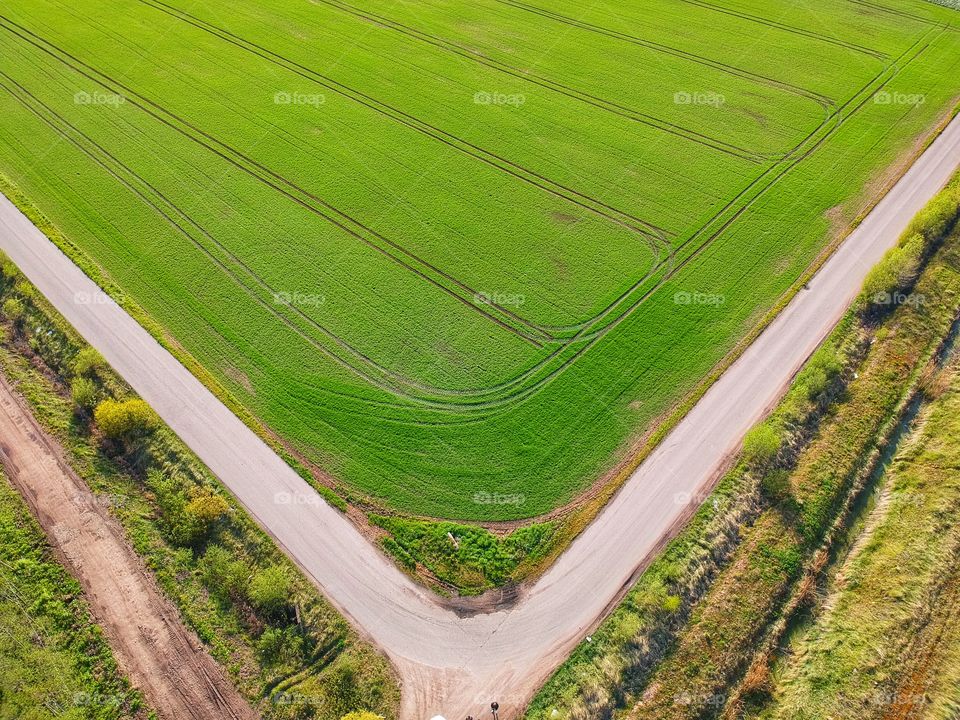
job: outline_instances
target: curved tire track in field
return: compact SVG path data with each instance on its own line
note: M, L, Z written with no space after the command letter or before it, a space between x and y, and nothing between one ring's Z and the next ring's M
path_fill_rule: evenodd
M514 720L533 691L601 619L610 612L638 572L693 509L677 502L677 495L699 498L712 484L747 430L774 404L796 371L836 323L857 293L864 276L960 164L960 120L956 118L831 257L813 279L665 439L557 563L510 608L464 618L440 606L430 592L414 584L369 543L173 357L115 303L79 305L72 300L78 291L97 292L97 286L5 199L0 198L0 244L41 292L172 427L339 608L390 656L403 678L403 720L424 720L439 712L451 718L484 714L492 699L500 701L502 720ZM281 506L273 499L280 491L315 498L315 502Z
M18 30L5 29L91 80L106 87L112 85L123 89L125 97L138 97L144 104L132 102L156 119L181 133L311 211L317 213L310 203L315 202L339 216L347 223L357 226L408 259L404 260L388 251L391 259L419 275L435 273L451 284L464 289L467 295L458 295L461 302L486 315L473 300L478 293L452 275L443 271L397 243L385 237L278 173L256 161L119 81L64 50L48 40L0 14L0 21L13 26ZM399 122L540 189L597 215L641 237L656 260L663 252L670 253L671 249L664 230L582 193L558 184L529 170L442 131L446 138L433 135L433 130L426 130L403 120ZM497 311L509 330L535 343L549 342L553 339L536 324L526 320L509 309L495 304L483 304ZM271 177L305 198L295 198L271 181ZM366 241L337 221L323 216L361 241ZM340 94L344 93L298 71L293 71ZM173 119L173 124L143 104ZM220 149L212 147L198 135L216 144ZM249 164L256 170L241 166L237 161ZM234 40L221 38L248 50ZM54 47L55 53L37 42ZM419 272L411 263L423 265ZM437 284L435 279L423 277L433 284ZM469 146L469 150L459 147L457 143ZM498 166L499 160L511 167ZM103 78L92 77L87 70ZM74 63L81 65L88 70L79 69ZM59 52L69 60L57 57ZM21 31L33 38L22 36Z
M629 314L650 297L656 289L696 257L725 230L781 177L791 168L815 150L844 120L840 120L830 131L790 163L789 167L783 168L747 202L740 207L702 244L680 263L671 265L655 285L642 294L628 307L626 312L616 317L606 326L600 330L589 334L581 331L569 341L546 357L543 361L516 376L505 381L479 390L455 391L429 387L394 374L393 379L400 379L406 387L434 393L440 396L433 398L413 395L407 390L386 385L381 381L353 368L362 377L376 386L434 410L445 412L458 411L484 412L525 399L558 376L562 371L591 347L611 328L618 324ZM155 112L133 100L129 102L194 141L199 143L219 156L307 208L316 211L302 200L293 196L270 181L256 173L194 135L161 117ZM138 97L161 112L171 116L191 129L196 129L191 124L138 94L127 86L114 80L103 73L77 59L80 64L126 90L126 94ZM103 84L101 80L78 68L68 61L64 60L48 49L17 33L5 28L91 80ZM197 129L200 134L244 159L250 160L201 130ZM339 343L346 349L352 349L322 326L317 325L319 330ZM584 343L579 349L566 357L562 357L570 345L575 342ZM699 232L680 245L681 249L696 239ZM23 30L46 44L56 47L28 30ZM356 356L365 361L374 362L369 358L356 351ZM313 340L303 335L301 330L294 328L307 341L316 344ZM732 202L715 217L720 217L723 212L733 206ZM266 172L278 178L282 177L266 168ZM754 186L763 176L762 175L747 188ZM627 297L626 293L610 309ZM71 58L72 56L58 48L58 51ZM271 313L279 317L274 308L270 308ZM377 371L385 371L381 366L376 366ZM767 172L778 170L776 165ZM658 264L654 272L662 269ZM549 363L557 361L552 368ZM304 315L307 321L316 324ZM257 167L255 161L249 161ZM290 323L284 318L280 319L285 322ZM1 16L0 20L7 20ZM180 215L187 216L180 211ZM634 288L643 286L639 284ZM239 262L234 256L234 261ZM10 23L19 27L16 23Z

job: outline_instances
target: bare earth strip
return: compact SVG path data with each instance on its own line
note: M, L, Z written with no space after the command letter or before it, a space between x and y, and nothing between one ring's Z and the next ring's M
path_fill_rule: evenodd
M748 429L777 401L792 377L843 314L868 271L893 244L913 216L944 185L960 162L960 120L954 120L800 293L638 469L591 526L512 609L463 618L440 606L430 592L414 584L362 537L347 519L318 499L317 493L125 312L113 302L77 303L77 293L98 293L98 288L11 204L0 197L0 245L53 304L187 443L339 608L391 658L403 679L403 718L419 720L441 713L450 718L487 714L490 700L499 700L503 720L513 719L536 688L613 606L648 559L691 509L677 497L697 497L707 490ZM278 493L291 493L317 502L277 503Z
M184 627L174 606L161 594L152 577L128 543L122 529L92 497L85 483L73 473L61 456L61 449L47 436L4 378L0 375L0 458L14 486L24 496L69 570L81 583L95 618L102 627L122 669L160 716L172 720L254 720L259 716L253 712L194 635Z

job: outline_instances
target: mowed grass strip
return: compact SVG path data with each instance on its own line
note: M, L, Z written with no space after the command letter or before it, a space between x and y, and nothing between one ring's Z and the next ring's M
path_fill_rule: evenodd
M505 37L524 37L510 63L533 67L532 47L551 35L577 37L605 78L603 87L589 88L563 43L535 71L547 82L608 99L617 93L609 56L651 59L623 78L623 105L700 132L716 110L711 136L747 146L761 115L789 145L798 131L813 133L802 151L788 161L757 164L627 117L328 5L202 6L127 0L109 7L42 0L4 8L2 92L11 99L0 116L0 168L71 241L239 399L311 461L364 495L413 513L465 519L504 519L538 515L569 499L621 458L633 440L713 366L871 196L860 188L927 131L957 93L957 32L940 32L924 19L896 18L907 30L895 36L886 13L871 19L870 47L889 59L779 28L767 28L735 57L704 44L691 61L693 38L715 37L712 23L699 21L685 35L649 31L673 12L657 6L628 33L671 52L549 19L504 4L495 15ZM730 106L693 107L686 123L671 78L690 76L692 88L723 82ZM469 10L437 3L421 19L423 29L459 45L451 19ZM594 338L554 330L586 321L622 296ZM817 105L786 86L830 97L838 109L827 125L802 107ZM490 25L472 40L482 53L507 63ZM716 12L742 40L757 20ZM913 104L873 102L874 91L923 96ZM523 497L511 505L476 503L483 493ZM787 77L776 76L799 53L809 60ZM478 92L525 99L517 102L475 101ZM850 55L845 82L824 83ZM656 263L664 263L655 277L637 286ZM849 11L830 5L846 25Z

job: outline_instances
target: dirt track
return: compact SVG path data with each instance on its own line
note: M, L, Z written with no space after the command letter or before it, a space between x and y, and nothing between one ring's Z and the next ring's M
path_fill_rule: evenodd
M162 719L179 720L254 720L258 717L239 695L193 633L184 627L175 608L160 592L151 575L129 545L121 528L63 460L59 446L48 436L0 374L0 458L11 481L26 500L70 572L80 581L95 618L104 630L120 666Z
M691 510L691 500L709 488L750 427L777 401L793 376L836 323L858 291L867 272L893 244L915 214L943 186L960 163L960 121L958 117L912 167L824 265L808 285L715 384L634 473L610 503L547 573L511 609L465 617L441 606L429 591L415 584L360 535L350 521L320 499L315 491L123 309L113 302L77 303L78 293L96 295L101 291L87 276L7 200L0 195L0 245L46 297L158 413L317 584L338 609L384 650L398 669L403 685L403 719L424 720L442 712L448 718L489 715L489 701L499 701L502 720L515 719L534 690L612 607L664 539ZM299 499L294 503L277 501L279 497Z

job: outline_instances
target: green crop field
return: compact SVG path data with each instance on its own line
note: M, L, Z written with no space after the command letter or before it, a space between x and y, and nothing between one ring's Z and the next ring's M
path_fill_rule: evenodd
M5 0L0 15L0 171L70 240L72 252L140 307L256 416L337 480L403 511L456 519L509 519L535 516L570 500L623 457L632 442L711 369L784 293L881 185L885 171L904 161L960 95L960 13L922 0L604 0L587 4L569 0Z

